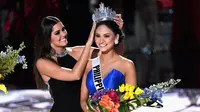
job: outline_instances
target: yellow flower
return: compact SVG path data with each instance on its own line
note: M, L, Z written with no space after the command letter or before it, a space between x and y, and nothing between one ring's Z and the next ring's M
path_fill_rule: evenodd
M125 91L129 91L129 89L130 85L128 84L126 84L125 87Z
M138 87L135 91L135 94L138 95L142 94L143 92L143 90Z
M129 92L133 92L135 88L135 86L130 86L129 88Z
M134 96L134 92L132 91L133 92L129 92L129 96L130 98L128 99L132 99L131 100L135 98Z
M7 89L4 84L0 84L0 90L4 92L6 95L8 93Z
M123 98L125 99L123 100L128 100L130 96L129 93L130 92L126 92Z
M119 88L119 90L121 93L125 91L125 87L123 83Z

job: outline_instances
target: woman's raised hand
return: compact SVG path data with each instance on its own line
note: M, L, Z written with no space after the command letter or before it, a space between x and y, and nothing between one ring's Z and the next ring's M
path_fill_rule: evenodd
M93 25L88 38L87 44L92 45L94 40L94 32L96 28L96 22L93 22Z
M121 14L116 14L116 18L115 16L114 21L118 24L119 28L120 29L124 28L123 27L124 22L123 21Z

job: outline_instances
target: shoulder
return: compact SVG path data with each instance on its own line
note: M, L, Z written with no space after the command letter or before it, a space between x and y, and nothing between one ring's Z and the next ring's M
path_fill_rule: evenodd
M94 57L96 58L89 59L87 64L86 69L85 71L88 72L92 69L92 62L94 61L99 57Z
M122 66L126 68L131 68L135 67L135 65L133 61L129 59L122 56L120 56L121 60L121 64L125 66Z
M48 62L50 60L43 58L39 58L36 62L36 64L37 66Z
M122 60L120 64L120 65L124 65L119 67L125 72L123 73L127 76L130 76L127 74L131 74L131 76L135 76L133 75L136 74L136 69L135 65L133 61L127 58L121 56L121 60Z
M59 65L56 64L56 63L48 59L44 58L40 58L36 61L35 65L36 63L36 67L40 74L43 75L47 72L45 71L47 71L51 68L53 67L53 68Z
M41 66L52 64L56 64L48 59L44 58L39 58L36 62L36 66L39 67L43 67Z

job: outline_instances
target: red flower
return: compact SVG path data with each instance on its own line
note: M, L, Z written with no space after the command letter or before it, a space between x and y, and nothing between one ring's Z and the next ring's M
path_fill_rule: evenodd
M120 101L120 99L116 91L111 91L107 93L107 94L115 104L119 103Z

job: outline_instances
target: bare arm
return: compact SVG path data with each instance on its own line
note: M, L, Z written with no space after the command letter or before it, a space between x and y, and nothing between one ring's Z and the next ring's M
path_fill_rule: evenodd
M74 53L72 54L76 59L77 61L79 59L83 50L85 46L76 46L71 48ZM91 57L93 56L96 57L97 55L99 53L94 51L99 51L98 48L94 47L92 47L90 48L89 59L93 58ZM96 55L96 56L95 56L95 55Z
M136 71L134 63L131 61L127 61L126 64L126 68L125 66L126 70L125 75L125 80L127 84L136 85L137 85L136 76Z
M84 75L82 80L81 91L80 101L81 107L84 112L88 112L88 109L86 101L87 101L88 97L88 90L86 86L86 80L87 74L90 68L89 66L91 66L91 64L89 61L86 69L84 73Z
M36 64L37 67L41 75L46 75L46 76L54 78L60 80L64 80L69 81L74 80L78 80L80 79L85 68L88 60L89 54L91 48L92 42L93 44L94 31L96 27L96 24L94 24L90 33L90 35L87 42L85 48L84 46L83 52L82 52L80 57L75 65L72 70L70 69L62 69L61 67L50 61L45 59L39 59Z

